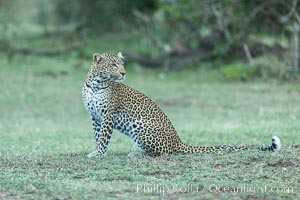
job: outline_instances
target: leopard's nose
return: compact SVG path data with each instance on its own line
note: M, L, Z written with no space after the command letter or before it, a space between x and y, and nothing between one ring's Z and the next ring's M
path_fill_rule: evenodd
M121 72L121 75L124 76L126 75L126 72Z

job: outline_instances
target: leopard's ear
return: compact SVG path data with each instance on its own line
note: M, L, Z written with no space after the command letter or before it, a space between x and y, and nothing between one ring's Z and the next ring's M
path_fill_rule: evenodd
M117 55L121 60L125 58L124 57L121 52L118 52Z
M98 53L94 53L93 56L93 61L95 62L99 62L104 59L104 56Z

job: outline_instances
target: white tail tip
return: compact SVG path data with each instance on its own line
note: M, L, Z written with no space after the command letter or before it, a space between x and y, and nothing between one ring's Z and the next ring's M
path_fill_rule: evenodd
M280 150L281 148L281 143L279 137L275 136L273 136L272 139L272 143L273 151L277 151L276 152Z

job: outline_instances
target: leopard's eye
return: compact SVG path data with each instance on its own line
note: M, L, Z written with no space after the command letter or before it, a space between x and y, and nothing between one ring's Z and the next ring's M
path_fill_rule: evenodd
M114 69L118 68L116 67L118 66L114 63L112 63L111 67Z

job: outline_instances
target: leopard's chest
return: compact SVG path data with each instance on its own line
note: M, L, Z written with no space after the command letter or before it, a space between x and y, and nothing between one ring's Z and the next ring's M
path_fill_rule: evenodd
M109 105L110 97L108 92L106 91L93 91L90 89L86 89L83 94L83 101L87 111L93 118L98 118L96 119L101 120L107 111Z

